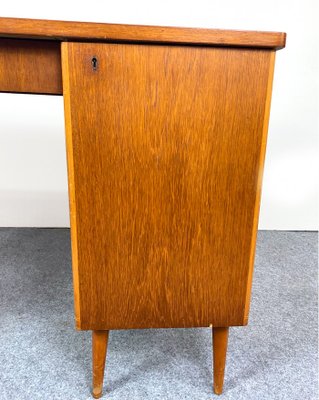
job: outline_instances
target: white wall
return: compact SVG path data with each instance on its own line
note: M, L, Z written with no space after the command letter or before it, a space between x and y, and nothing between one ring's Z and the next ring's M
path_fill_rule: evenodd
M1 1L0 16L144 24L240 29L286 31L288 36L286 49L279 51L277 55L263 193L259 229L310 230L317 229L317 215L318 149L317 144L318 122L318 36L318 0L269 0L265 1L247 0L205 0L117 1L59 1L50 2L30 0L26 1ZM63 97L0 94L0 226L69 226L63 115Z

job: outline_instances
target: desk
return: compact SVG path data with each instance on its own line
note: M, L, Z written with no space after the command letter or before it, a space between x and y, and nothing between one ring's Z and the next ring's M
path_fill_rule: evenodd
M93 397L101 397L109 329L211 327L213 334L214 392L222 393L229 327L247 325L248 319L263 168L264 163L275 55L275 51L285 46L285 34L279 33L120 25L0 18L0 91L64 96L74 291L76 329L93 330Z

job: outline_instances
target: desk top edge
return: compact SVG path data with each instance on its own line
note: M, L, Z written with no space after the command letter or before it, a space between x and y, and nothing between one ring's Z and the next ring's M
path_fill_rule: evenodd
M263 48L277 50L285 47L286 38L286 34L282 32L273 32L251 31L230 30L199 28L170 27L137 25L79 22L33 19L0 17L0 37L7 38L33 39L63 41L116 41L151 43L201 45L212 46Z

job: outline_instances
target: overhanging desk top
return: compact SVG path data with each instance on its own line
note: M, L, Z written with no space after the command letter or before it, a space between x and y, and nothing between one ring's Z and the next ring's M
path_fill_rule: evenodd
M286 33L274 32L262 32L213 29L169 27L119 24L96 23L59 21L30 19L6 18L0 18L0 37L49 40L58 41L88 41L146 43L156 43L198 45L215 46L249 47L258 48L280 49L285 46Z
M275 55L275 51L285 46L285 33L238 31L103 24L0 18L0 92L64 95L75 309L77 329L93 330L93 396L101 397L108 332L113 329L212 327L214 352L214 391L219 394L222 390L229 326L247 325L248 319L264 160L265 155Z

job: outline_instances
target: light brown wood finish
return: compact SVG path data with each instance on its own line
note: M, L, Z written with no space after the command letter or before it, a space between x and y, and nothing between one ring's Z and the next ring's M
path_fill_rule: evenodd
M213 329L213 363L214 385L214 394L221 394L223 390L224 376L225 369L228 339L229 327L218 327Z
M0 18L0 91L49 94L62 94L60 45L62 41L63 92L65 99L65 108L75 309L77 329L93 329L93 397L101 398L109 329L213 326L214 368L214 392L222 393L229 326L247 324L260 200L262 173L265 154L275 50L285 47L285 33L237 31L189 28L161 27ZM64 43L68 41L101 42L105 44ZM91 63L94 57L97 61L96 67Z
M117 42L172 44L233 47L244 47L278 49L285 46L286 34L281 32L263 32L223 30L196 28L185 28L113 24L57 21L11 18L0 18L0 92L47 94L62 95L60 51L59 42L64 41L86 41Z
M72 136L71 111L71 94L68 77L72 72L69 68L69 64L66 52L67 48L64 44L61 47L62 56L64 61L62 64L63 76L63 86L64 94L68 92L68 96L64 95L64 105L65 127L66 144L67 154L68 185L69 202L71 233L72 268L74 295L74 306L76 326L78 329L81 325L80 318L81 313L80 306L80 292L79 277L78 254L78 238L77 219L76 196L75 188L74 184L75 180L74 161L74 153L77 150L74 147Z
M103 385L105 365L109 333L108 331L92 331L92 354L93 366L92 364L93 370L93 384L92 391L93 397L97 399L102 396Z
M245 309L244 318L244 325L248 324L249 313L252 282L254 265L256 245L258 225L260 206L262 183L267 141L270 110L272 90L273 78L274 74L275 56L275 51L270 52L270 64L266 98L266 105L264 115L264 119L262 137L261 149L258 162L259 167L259 171L257 181L256 201L255 204L253 221L252 236L250 250L250 256L248 276L247 282L246 297Z
M73 256L77 327L81 329L119 329L164 327L227 326L244 324L249 277L252 266L251 253L255 238L256 205L259 193L261 163L267 129L264 128L269 99L268 83L273 64L273 52L265 50L257 50L131 45L62 43L62 55L66 119ZM92 69L92 56L98 59L97 70Z
M66 40L71 41L118 41L179 44L181 43L198 45L247 47L279 49L285 47L286 34L281 32L266 32L246 31L194 28L187 28L151 26L96 23L43 20L31 19L6 18L0 18L0 37L15 37L48 39L64 41Z
M51 41L44 41L9 39L0 38L0 92L40 93L41 94L62 94L62 73L61 66L60 43Z

